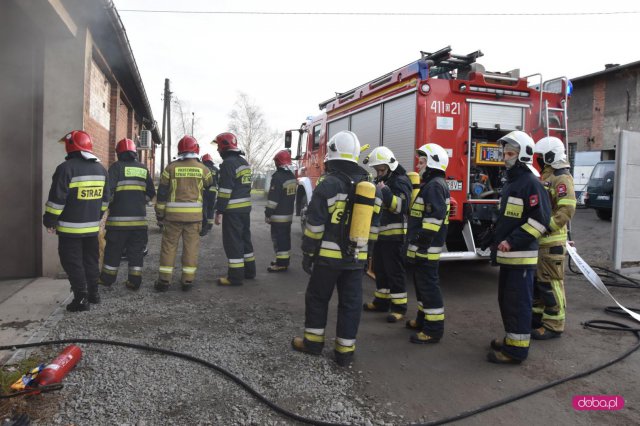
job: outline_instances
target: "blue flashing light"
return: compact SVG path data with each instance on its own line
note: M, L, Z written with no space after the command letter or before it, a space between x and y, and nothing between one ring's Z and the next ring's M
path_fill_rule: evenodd
M573 86L572 82L568 79L567 80L567 96L571 96L573 91Z
M429 69L427 62L422 60L418 60L418 66L419 76L421 80L424 80L428 78L429 74Z

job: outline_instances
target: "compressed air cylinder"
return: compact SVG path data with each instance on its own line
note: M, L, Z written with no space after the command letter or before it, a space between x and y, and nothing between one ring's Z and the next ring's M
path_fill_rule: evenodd
M411 201L409 206L410 208L413 204L419 192L420 188L420 177L418 173L414 172L407 172L407 175L411 181L412 187Z
M371 182L363 181L356 185L355 196L349 233L349 240L359 248L365 246L369 239L370 228L375 202L375 187Z

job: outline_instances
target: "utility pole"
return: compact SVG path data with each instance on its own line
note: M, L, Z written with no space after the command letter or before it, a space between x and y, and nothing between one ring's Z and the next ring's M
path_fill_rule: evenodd
M171 96L172 92L169 91L169 79L165 80L168 95L168 99L166 103L167 125L167 137L168 141L167 146L167 162L170 163L172 159L171 156L172 133L171 130Z
M196 113L192 112L192 116L191 131L191 135L193 138L194 132L194 124L195 114Z
M164 172L165 162L165 149L166 131L165 133L166 128L167 110L169 103L170 94L169 89L169 79L165 79L164 92L163 99L164 103L163 108L162 134L161 155L161 166L160 173Z

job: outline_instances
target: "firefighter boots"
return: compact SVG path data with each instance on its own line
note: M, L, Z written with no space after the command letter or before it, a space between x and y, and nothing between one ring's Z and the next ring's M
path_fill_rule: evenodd
M440 338L436 338L428 335L421 331L420 332L412 334L409 339L411 343L420 344L425 344L438 343L440 340Z
M268 272L284 272L288 270L288 267L286 266L280 266L272 263L272 265L271 265L267 268Z
M191 281L186 281L182 283L181 286L182 291L186 292L191 290L193 287L193 282Z
M314 344L313 342L309 342L305 341L303 337L294 337L291 342L292 348L297 351L314 355L320 355L322 352L323 344Z
M169 287L169 283L168 281L160 280L161 279L157 280L154 286L154 288L156 291L157 292L164 292L168 291Z
M497 339L493 339L490 343L490 347L494 350L497 351L501 351L504 345L504 343L503 339L495 338Z
M423 324L421 321L414 319L410 320L405 321L405 326L407 329L416 330L422 330L423 328Z
M548 340L561 337L562 333L550 330L544 327L539 327L539 328L532 330L531 335L532 338L536 340Z
M90 311L90 303L88 299L88 295L85 293L78 293L74 295L74 299L66 306L66 310L72 312Z
M386 318L387 322L392 323L398 322L404 319L404 315L400 313L396 312L392 312L388 314Z
M228 279L228 277L222 277L217 280L217 284L220 286L238 286L242 285L242 282L233 282Z
M141 283L137 284L135 284L127 280L124 284L126 287L127 288L131 290L136 291L140 289Z
M364 311L373 312L386 312L388 311L388 307L384 307L377 305L373 302L369 302L364 304L363 305L363 309Z
M342 353L338 351L334 351L336 364L337 363L339 367L349 367L353 361L354 356L354 352Z
M89 303L94 304L99 304L101 300L100 296L98 292L94 292L96 293L89 293L88 298Z
M522 361L518 359L513 358L507 355L500 351L494 351L487 353L487 360L492 363L499 364L512 364L516 365L521 363Z

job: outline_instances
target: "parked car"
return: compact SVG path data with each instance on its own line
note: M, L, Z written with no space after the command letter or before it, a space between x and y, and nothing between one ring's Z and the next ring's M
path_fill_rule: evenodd
M613 204L615 171L615 161L601 161L596 164L587 183L586 193L584 198L586 207L595 209L598 217L603 220L611 220Z
M601 151L583 151L581 152L576 152L574 159L573 168L574 188L578 207L585 207L584 202L584 198L586 194L585 190L591 174L595 166L601 159Z

